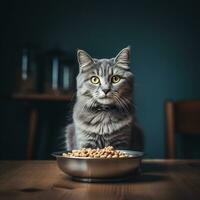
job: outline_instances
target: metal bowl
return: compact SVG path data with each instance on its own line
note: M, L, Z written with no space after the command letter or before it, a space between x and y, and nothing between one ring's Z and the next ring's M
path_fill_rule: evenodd
M87 181L90 180L99 180L104 179L102 180L117 178L126 177L132 174L139 169L140 169L141 161L143 154L143 152L124 150L120 151L124 152L129 155L129 157L117 158L103 158L69 157L62 156L62 152L57 152L52 154L57 160L58 165L61 170L68 175L77 180Z

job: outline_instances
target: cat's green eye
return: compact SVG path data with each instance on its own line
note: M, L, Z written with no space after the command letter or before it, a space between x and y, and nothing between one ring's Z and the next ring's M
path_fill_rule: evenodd
M111 82L114 83L118 83L121 79L119 76L115 75L113 77L112 75Z
M92 76L90 79L91 83L95 84L99 84L100 83L100 79L96 76Z

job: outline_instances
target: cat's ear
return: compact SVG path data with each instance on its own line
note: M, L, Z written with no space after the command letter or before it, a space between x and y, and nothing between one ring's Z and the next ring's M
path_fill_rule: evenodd
M83 69L90 67L93 63L94 65L94 60L92 58L88 53L83 50L78 49L77 52L77 57L80 68L81 69L85 68Z
M118 66L125 69L129 69L130 57L130 46L127 47L121 50L115 58L114 60L117 65Z

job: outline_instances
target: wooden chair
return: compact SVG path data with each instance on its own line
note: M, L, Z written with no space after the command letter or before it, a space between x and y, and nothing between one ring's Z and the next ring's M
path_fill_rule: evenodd
M200 134L200 100L198 101L179 101L175 102L171 101L167 101L165 105L166 123L166 157L169 158L176 158L176 147L175 134L177 133L181 134L194 135Z

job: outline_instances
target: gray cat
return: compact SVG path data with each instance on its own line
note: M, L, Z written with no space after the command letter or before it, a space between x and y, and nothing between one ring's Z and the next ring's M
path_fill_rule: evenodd
M118 149L130 149L143 150L143 137L140 128L137 126L134 113L134 108L132 100L133 82L133 75L129 68L130 56L130 48L128 47L121 50L115 58L107 59L98 59L92 58L89 54L82 50L78 50L77 55L79 66L79 73L77 77L77 91L76 102L73 111L73 123L68 125L66 129L66 140L67 150L78 149L85 147L98 148L102 148L110 145Z

